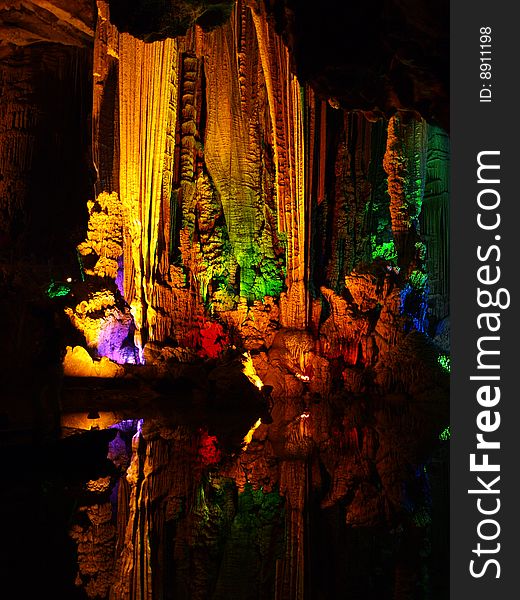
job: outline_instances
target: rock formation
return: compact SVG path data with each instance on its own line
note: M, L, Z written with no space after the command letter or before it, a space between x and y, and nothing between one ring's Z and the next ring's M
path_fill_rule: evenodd
M447 590L446 540L449 366L449 141L445 128L444 54L432 42L444 36L427 14L405 2L377 3L371 18L362 6L328 2L319 15L291 1L184 2L25 0L1 8L0 90L1 275L3 314L13 317L1 333L12 352L4 428L11 436L23 420L13 403L16 395L27 410L26 431L39 431L38 443L13 437L12 447L43 448L35 473L42 488L42 506L62 506L64 515L52 521L62 534L52 552L66 567L40 575L64 597L121 600L168 598L297 600L339 597L398 600L441 597ZM332 53L333 43L321 30L312 43L306 34L328 22L335 37L342 17L348 17L359 58ZM23 377L19 364L35 371L33 384L17 385ZM392 14L384 26L377 19L382 10ZM56 85L50 91L42 84L45 76ZM66 103L64 89L75 83ZM352 44L337 40L339 50Z

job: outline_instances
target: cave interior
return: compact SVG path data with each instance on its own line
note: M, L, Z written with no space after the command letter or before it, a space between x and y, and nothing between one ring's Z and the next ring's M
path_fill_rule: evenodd
M2 364L0 435L3 457L1 506L3 543L2 582L15 598L142 600L442 600L448 596L450 315L449 310L449 23L447 2L396 0L298 2L294 0L17 0L0 3L0 297Z

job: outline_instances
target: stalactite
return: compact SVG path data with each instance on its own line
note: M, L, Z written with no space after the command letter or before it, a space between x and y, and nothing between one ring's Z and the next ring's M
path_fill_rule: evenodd
M320 106L320 113L319 120L320 124L319 145L319 153L318 157L319 163L318 186L317 199L318 204L321 204L325 199L325 188L326 166L326 153L327 149L326 145L327 141L327 104L325 101L321 101Z
M208 57L206 62L207 100L207 114L205 142L205 162L210 176L221 199L230 242L240 267L240 295L250 299L255 298L256 272L262 260L262 251L267 250L261 240L261 232L266 223L262 208L263 198L258 194L261 171L258 161L260 141L256 130L251 136L247 115L242 109L241 93L246 91L245 81L240 85L240 77L235 58L239 40L235 39L235 28L230 25L205 36L205 46ZM250 52L254 52L254 41L246 30L251 45Z
M36 128L38 124L38 111L32 109L31 105L35 84L31 79L30 52L20 50L12 59L2 66L0 73L0 144L2 151L0 158L0 196L2 200L0 218L0 224L3 238L2 245L16 241L17 231L24 224L28 191L28 178L33 162Z
M163 167L171 165L166 142L172 119L170 113L176 110L177 44L175 40L146 44L123 33L120 37L120 75L119 82L120 104L120 135L121 163L120 180L121 200L125 210L125 226L128 232L125 250L125 296L131 307L138 332L154 340L155 310L152 303L160 245L159 225L163 200L169 203L171 192L171 180L165 180Z
M305 327L307 319L307 300L305 288L305 275L306 231L304 226L305 220L305 153L303 112L301 87L296 77L291 73L289 54L281 39L271 29L264 14L252 10L263 73L266 83L271 122L273 129L273 144L275 168L275 187L277 195L279 228L286 240L287 293L281 300L282 316L282 325L289 327Z
M429 277L431 312L438 319L442 319L448 314L449 270L449 217L449 140L447 134L441 129L433 125L428 125L428 144L425 191L423 205L421 213L421 237L426 245L426 266Z
M370 262L370 235L366 226L367 214L376 181L374 177L371 163L373 150L372 145L373 124L367 120L362 113L345 113L341 140L338 148L335 165L335 183L334 187L331 220L331 255L327 272L329 285L339 292L343 287L344 277L360 264Z
M71 248L69 230L80 222L84 211L85 193L89 194L88 161L86 155L87 113L92 90L85 88L92 60L85 48L69 48L56 43L22 47L7 47L0 55L0 251L9 252L18 257L34 254L43 262L56 262L69 268ZM60 187L49 177L48 173L56 164L61 168Z
M207 119L205 141L205 160L210 175L222 200L225 218L231 241L242 269L247 272L251 267L249 256L254 235L258 229L260 224L256 222L255 197L254 188L246 184L246 178L256 175L248 163L249 143L246 116L241 110L238 74L235 61L236 41L230 25L205 36L205 46L208 57L206 64L207 96Z
M99 158L100 186L115 173L98 143L105 96L111 92L108 77L118 73L120 160L119 173L124 232L124 294L136 322L136 342L140 347L148 340L176 339L181 341L190 327L197 327L205 305L214 309L231 304L236 294L249 302L279 296L285 286L287 292L281 295L281 324L302 328L307 319L305 283L310 277L305 258L309 255L310 223L314 169L305 162L305 155L312 156L315 144L313 96L309 89L305 92L289 69L289 53L262 13L261 18L245 3L238 3L230 23L208 34L194 28L183 40L146 44L125 34L116 37L106 15L106 6L100 0L96 60L101 91L94 98L94 156ZM188 306L197 290L201 298L175 323L169 315L174 308L174 296L185 295ZM215 219L209 230L204 223L208 204L215 204ZM179 244L182 277L175 262L179 256L173 244ZM268 48L275 52L275 56L267 56ZM222 305L223 294L229 297Z
M390 210L392 221L392 229L396 244L400 265L407 269L415 259L415 244L418 240L419 228L418 220L421 210L424 194L426 175L426 155L428 136L426 122L422 119L417 119L413 116L398 113L390 119L388 126L387 148L384 160L384 168L388 175L388 190L390 197Z
M95 185L96 196L104 192L110 193L114 192L119 193L119 99L118 95L119 45L119 34L116 28L110 23L108 3L104 0L97 0L98 16L94 40L93 65L93 75L94 79L92 115L92 157L97 177Z
M185 53L182 60L182 79L181 102L182 113L181 122L181 181L192 183L194 175L195 147L195 136L197 132L196 121L197 110L196 109L196 90L199 73L200 63L196 56ZM190 207L188 202L188 211Z

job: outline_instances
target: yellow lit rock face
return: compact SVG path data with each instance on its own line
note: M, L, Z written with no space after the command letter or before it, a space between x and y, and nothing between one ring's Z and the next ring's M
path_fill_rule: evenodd
M73 309L67 308L65 312L69 317L76 328L84 334L89 347L95 348L99 339L101 329L105 321L111 319L117 319L118 311L115 306L115 298L112 292L105 290L101 290L90 295L88 299L82 301Z
M243 370L244 375L256 386L260 389L262 389L263 385L262 381L258 375L255 369L252 359L251 355L247 351L244 355Z
M244 443L243 449L246 450L248 445L250 444L253 438L253 436L255 432L261 424L261 419L258 419L245 436L243 441Z
M113 362L109 359L105 357L95 361L83 347L79 346L73 347L67 346L66 353L63 363L64 373L66 376L87 377L116 377L124 375L124 368Z
M125 240L124 258L125 266L125 296L131 307L138 331L148 326L148 317L155 313L147 308L151 306L159 257L159 239L163 242L161 226L164 206L169 206L171 191L171 172L175 118L177 107L177 41L171 40L147 44L127 34L120 34L119 43L120 145L120 192L124 218Z
M111 481L110 475L106 477L101 477L95 480L90 480L86 482L86 487L89 492L99 493L103 493L109 490L110 486L110 479Z
M121 421L120 415L110 411L103 411L98 413L99 418L95 419L89 419L87 412L67 413L63 413L61 416L60 423L62 428L70 430L83 430L88 431L92 429L106 429Z
M118 259L123 253L122 208L117 193L114 192L110 194L103 192L97 198L95 202L88 202L89 219L87 240L78 246L79 253L84 257L92 257L96 261L93 267L85 267L84 272L89 275L95 275L101 277L109 277L115 279L118 271Z
M225 306L217 312L229 329L242 332L244 349L248 350L259 349L266 345L270 348L279 328L280 313L277 302L272 298L267 296L261 301L255 301L251 306L243 299L234 307L230 307L227 311Z

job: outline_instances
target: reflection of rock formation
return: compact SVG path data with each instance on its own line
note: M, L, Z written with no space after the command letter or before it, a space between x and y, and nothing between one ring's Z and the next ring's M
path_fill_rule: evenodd
M65 574L69 593L74 581L90 597L118 599L163 598L409 598L413 587L431 590L445 545L441 536L446 487L443 477L445 443L437 439L447 422L448 376L438 361L440 348L449 349L447 266L448 142L444 131L430 122L434 89L406 94L411 80L417 86L425 63L400 53L373 99L365 93L378 79L361 82L346 63L342 88L329 68L319 82L319 66L301 58L306 11L289 1L269 3L274 13L268 17L263 3L239 1L221 27L212 28L231 3L158 2L152 26L139 16L143 3L133 3L125 24L120 2L99 0L97 24L84 3L67 13L67 0L26 1L17 17L31 32L9 38L25 47L2 49L0 135L5 142L1 163L4 191L2 261L12 240L25 251L23 269L1 264L7 314L17 315L4 331L6 345L32 364L46 356L42 348L20 352L39 313L24 317L8 306L20 288L23 311L32 311L29 296L45 304L45 338L50 347L53 308L63 339L65 378L61 391L62 433L68 436L56 444L56 454L42 455L47 479L57 482L50 496L67 506L68 529L78 551ZM64 124L83 123L60 135L48 135L61 110L43 97L39 64L59 82L52 101L77 77L78 86L64 112ZM58 416L58 385L18 392L15 359L7 394L32 406L35 396ZM58 159L77 166L63 175L65 184L51 194L47 176L37 180L50 202L37 202L35 181ZM59 207L77 224L74 207L83 210L84 230L64 235ZM44 24L51 13L57 17L56 44L30 47L51 37ZM87 133L86 108L92 101L92 140ZM360 71L372 72L369 55L360 58ZM39 377L50 381L52 367L38 368ZM419 48L426 48L435 32L427 30ZM58 339L47 361L57 365ZM405 22L392 43L397 45L410 24ZM49 137L50 159L39 150ZM295 78L294 67L314 84ZM39 407L32 422L44 421ZM353 23L364 12L352 9ZM377 33L371 22L367 41Z
M265 597L296 598L320 585L334 594L342 589L319 579L309 589L304 573L313 566L308 557L309 536L320 520L335 517L334 526L348 532L357 529L372 535L382 527L393 529L379 549L383 553L400 546L405 553L423 552L430 525L428 477L423 470L435 439L444 424L449 379L437 363L437 352L421 333L403 331L407 316L400 314L399 289L391 287L389 274L377 293L377 277L353 275L348 279L353 299L346 301L330 292L329 302L335 306L322 331L336 333L322 353L311 335L299 330L280 330L268 350L253 354L254 369L263 382L272 387L271 423L260 423L245 451L237 452L237 443L254 421L254 411L242 420L242 434L233 436L235 446L229 444L241 400L250 391L231 396L234 386L227 376L229 367L223 365L215 375L225 378L208 386L210 396L204 401L203 368L184 366L172 355L163 365L175 378L164 379L156 393L171 395L168 403L152 400L146 391L137 405L120 409L120 419L145 415L145 427L134 437L133 465L119 482L118 529L125 540L123 553L118 552L116 575L110 590L113 598L139 598L140 588L182 590L181 597L208 597L213 589L216 597L226 597L224 590L242 590L240 597L249 597L237 572L249 572L254 591L264 590ZM255 517L243 515L243 494L253 494ZM68 399L68 406L80 409L77 391ZM416 585L415 574L407 573L401 585ZM317 518L309 531L308 521L316 511L330 516ZM347 552L351 541L337 541L339 552ZM196 423L210 423L209 437ZM369 574L363 571L351 576L350 583ZM263 540L260 555L256 554L257 535ZM262 575L247 565L262 563ZM111 406L119 407L116 392L112 392ZM279 527L282 513L285 520L285 535ZM138 394L128 390L124 393L127 399Z

